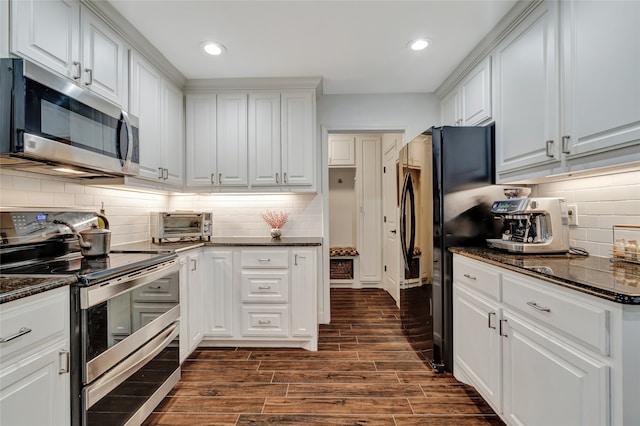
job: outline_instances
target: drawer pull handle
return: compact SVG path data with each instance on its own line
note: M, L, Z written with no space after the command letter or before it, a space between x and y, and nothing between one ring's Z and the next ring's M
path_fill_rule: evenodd
M271 321L269 320L260 320L258 321L259 325L267 325L271 324Z
M528 305L539 311L545 312L549 312L551 311L549 307L545 307L538 305L535 301L534 301L527 302L527 306Z
M70 369L70 355L69 351L65 350L63 350L59 352L59 356L60 358L65 357L65 361L61 362L62 367L60 368L59 369L58 373L61 374L69 373Z
M469 274L464 274L465 277L472 280L476 280L477 279L476 277Z
M261 290L270 290L271 288L271 286L259 286L258 289Z
M492 322L492 317L496 318L495 317L496 313L494 312L489 312L488 315L488 328L494 329L494 330L496 329L495 322Z
M269 258L259 258L258 261L262 263L263 262L271 262L271 259Z
M5 338L0 338L0 343L3 343L8 342L22 336L31 332L33 330L26 327L21 327L18 332Z
M499 321L499 332L500 336L505 337L509 336L504 332L502 331L504 330L503 325L508 321L505 319Z
M159 286L149 286L148 288L152 290L158 290L162 288L162 287L158 285Z

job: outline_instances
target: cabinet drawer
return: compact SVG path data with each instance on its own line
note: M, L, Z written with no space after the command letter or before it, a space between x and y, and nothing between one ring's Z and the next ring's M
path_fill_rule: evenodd
M139 288L134 290L132 296L134 301L139 302L177 302L179 298L179 281L175 274L168 277L162 278Z
M287 337L289 334L289 314L288 307L284 306L272 307L258 307L242 306L241 332L242 336L253 337L268 336Z
M0 343L0 359L3 366L15 357L24 358L55 342L69 339L69 287L64 287L59 289L53 290L0 305L0 337L5 339L22 331L22 335L6 342Z
M289 290L289 272L288 271L276 271L255 273L243 271L241 275L241 292L242 302L259 303L287 303Z
M503 300L505 304L569 335L576 339L585 343L596 349L604 355L609 355L609 334L608 329L609 311L603 307L585 302L576 297L549 289L547 283L536 279L509 273L502 276L503 284Z
M288 259L288 251L242 251L241 256L241 268L288 268L289 264Z
M501 300L500 287L501 278L499 270L481 262L456 255L454 255L453 266L454 281L465 284L471 287L475 290L480 291L499 301Z

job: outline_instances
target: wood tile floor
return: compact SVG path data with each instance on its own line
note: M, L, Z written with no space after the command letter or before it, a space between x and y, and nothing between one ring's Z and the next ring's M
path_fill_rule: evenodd
M382 290L331 289L332 324L320 326L318 352L293 349L204 348L196 350L183 365L181 381L148 418L145 425L260 425L264 424L305 425L497 425L503 424L474 389L457 382L451 375L435 375L413 350L403 335L398 310L389 294Z

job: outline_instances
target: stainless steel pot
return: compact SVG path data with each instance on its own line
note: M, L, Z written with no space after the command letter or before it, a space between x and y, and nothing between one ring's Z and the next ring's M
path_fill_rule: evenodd
M53 223L62 224L68 227L78 239L81 252L82 255L86 257L97 257L107 255L110 251L111 232L109 229L109 223L107 218L103 215L98 213L94 213L95 216L101 218L105 224L105 228L98 228L95 224L89 229L78 232L76 228L69 223L59 220L54 220Z

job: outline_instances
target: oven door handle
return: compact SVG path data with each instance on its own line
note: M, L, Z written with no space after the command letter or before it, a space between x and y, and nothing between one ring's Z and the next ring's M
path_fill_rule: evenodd
M165 262L159 266L151 267L146 270L141 271L115 278L103 284L80 288L80 301L81 309L87 309L104 302L126 292L150 283L179 271L179 263L177 258Z
M84 392L84 400L85 410L87 410L118 386L125 381L156 356L176 338L179 334L179 321L176 321L161 333L123 361L87 387Z

